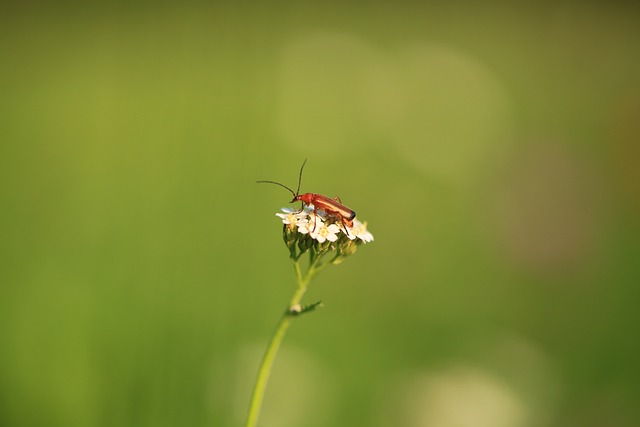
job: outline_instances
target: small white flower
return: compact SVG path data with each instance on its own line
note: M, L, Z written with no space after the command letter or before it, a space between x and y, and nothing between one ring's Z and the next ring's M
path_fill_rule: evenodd
M322 226L317 226L315 230L310 232L310 236L316 240L321 243L325 242L325 240L329 240L331 242L335 242L338 238L337 234L340 232L340 228L335 224L331 224L327 226L323 221Z
M293 227L299 227L300 224L306 222L307 218L307 213L292 209L293 208L281 208L283 213L276 213L275 215L281 218L283 223L289 225Z
M363 223L356 219L353 219L353 227L349 228L349 234L353 235L348 237L352 240L356 237L360 239L365 243L373 241L374 239L373 235L367 230L367 223L366 221Z
M306 216L306 220L298 222L298 232L302 234L310 234L316 230L320 227L324 226L324 220L320 216L313 213L314 212L309 212Z
M357 237L354 230L355 226L353 227L348 227L345 223L341 229L344 234L351 240L353 240L357 238ZM354 218L354 222L356 221Z

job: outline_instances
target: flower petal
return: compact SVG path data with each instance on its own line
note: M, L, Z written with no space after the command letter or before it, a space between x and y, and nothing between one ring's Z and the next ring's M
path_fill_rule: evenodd
M334 242L338 240L338 236L335 234L328 234L326 238L328 240L332 242Z

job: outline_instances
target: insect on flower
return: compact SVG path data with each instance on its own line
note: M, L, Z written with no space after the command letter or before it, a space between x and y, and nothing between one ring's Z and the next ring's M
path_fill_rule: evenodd
M257 183L271 183L283 187L292 193L293 197L290 203L298 201L302 202L302 206L299 212L302 212L305 206L313 205L313 213L317 215L319 208L329 216L334 218L342 224L345 229L345 233L349 235L346 227L353 227L353 221L357 215L354 211L342 204L339 197L331 198L320 194L312 193L299 194L303 170L306 163L306 158L300 169L297 191L295 192L285 185L278 182L266 180L257 181Z

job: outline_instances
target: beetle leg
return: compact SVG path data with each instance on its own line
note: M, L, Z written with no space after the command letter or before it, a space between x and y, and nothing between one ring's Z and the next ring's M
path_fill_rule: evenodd
M315 231L317 224L317 209L318 209L314 204L314 224L312 232L316 232Z
M337 201L342 204L342 202L339 196L335 196L333 200Z
M342 225L346 235L349 237L350 237L350 235L348 229L345 224L344 221L340 221Z

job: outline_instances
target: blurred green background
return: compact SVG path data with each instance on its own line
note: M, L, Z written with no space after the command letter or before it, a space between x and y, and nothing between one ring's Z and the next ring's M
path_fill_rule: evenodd
M0 17L0 240L0 426L242 426L259 357L296 284L275 212L291 198L281 187L255 185L257 179L273 179L294 187L300 163L309 158L301 189L339 197L368 223L376 239L342 265L325 270L314 283L305 301L324 300L324 309L295 321L276 362L260 422L265 426L489 426L631 426L640 424L639 312L640 252L640 10L630 2L359 2L171 3L138 5L4 5Z

